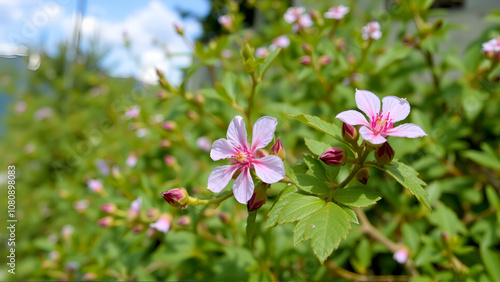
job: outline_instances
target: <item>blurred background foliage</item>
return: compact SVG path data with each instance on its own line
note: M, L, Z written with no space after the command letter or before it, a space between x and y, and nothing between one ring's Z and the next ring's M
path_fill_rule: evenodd
M415 168L426 183L433 210L429 213L406 189L373 169L367 185L383 195L383 199L365 210L372 224L391 240L406 245L422 280L500 281L500 180L500 107L498 59L488 58L481 50L481 44L500 35L500 12L491 12L487 18L493 23L488 29L475 31L477 37L467 46L442 48L451 30L463 28L459 24L441 20L444 10L429 9L433 1L373 1L360 6L355 0L342 2L351 7L350 13L337 25L321 16L333 3L304 1L304 5L319 12L312 27L296 35L282 17L290 5L287 1L262 0L241 2L213 1L212 11L204 21L205 32L196 47L194 63L184 70L184 79L180 85L171 85L164 79L158 86L146 85L132 78L113 78L99 65L105 53L97 46L85 52L76 52L71 45L61 44L58 55L49 58L43 51L33 51L26 57L0 58L0 92L7 94L8 113L3 120L5 127L0 144L1 166L16 165L17 209L16 280L207 280L240 281L359 279L408 278L406 270L383 245L364 234L355 223L348 237L323 265L318 262L307 242L293 246L293 224L265 228L266 214L286 184L274 183L268 191L269 199L258 212L255 248L249 251L245 235L247 209L232 198L215 207L192 207L182 210L171 207L161 197L161 191L184 186L190 194L201 198L214 197L206 188L208 176L217 164L210 159L208 152L212 141L224 137L229 122L246 103L251 81L243 66L240 49L245 42L254 47L269 46L274 38L286 34L291 42L280 53L259 85L252 119L267 115L279 118L275 137L281 137L287 156L285 165L300 167L303 153L308 153L304 137L339 146L337 141L289 118L289 114L307 113L341 125L333 116L342 111L356 108L353 97L356 88L370 90L381 97L391 95L407 98L413 108L408 121L421 125L429 137L414 139L398 138L389 140L399 160ZM368 46L361 38L361 27L372 19L381 22L383 37ZM165 234L148 227L163 214L171 216L171 230ZM216 18L225 14L233 16L233 25L230 30L221 30ZM131 202L138 198L143 200L138 216L131 215ZM88 189L90 179L100 180L103 189ZM117 208L109 214L100 209L103 204L113 204ZM135 117L125 115L134 106L140 106L140 113ZM299 59L310 55L313 61L305 66ZM213 83L221 83L226 94L216 90ZM331 62L320 65L320 56L327 56ZM9 273L2 273L1 280L13 278Z

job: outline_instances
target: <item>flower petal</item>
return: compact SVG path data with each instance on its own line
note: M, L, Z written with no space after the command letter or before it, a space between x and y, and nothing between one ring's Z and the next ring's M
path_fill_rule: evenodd
M365 113L368 117L369 121L372 121L380 112L380 99L373 93L369 91L363 90L357 90L356 88L355 99L358 108Z
M208 184L207 188L213 192L218 193L224 189L227 185L231 179L233 175L238 168L238 166L234 165L228 165L224 166L220 166L215 168L210 175L208 180Z
M373 133L368 127L367 127L364 126L359 129L359 132L363 138L363 139L372 144L375 145L381 144L387 141L382 135Z
M354 126L355 125L362 125L369 126L369 125L365 117L359 112L355 110L349 110L340 113L335 117L346 123Z
M385 135L389 136L400 137L414 138L418 137L427 136L427 135L421 127L417 125L411 123L407 123L398 126L387 131L386 131Z
M275 183L279 181L285 177L285 173L283 161L277 156L273 155L269 155L259 159L254 160L253 164L255 169L256 175L264 182L270 184Z
M389 113L390 118L394 123L405 119L409 115L410 111L410 105L407 100L403 98L399 98L395 96L387 96L382 99L382 111L384 115Z
M241 146L242 147L246 147L247 145L247 134L246 130L245 125L241 116L238 116L234 117L230 124L228 128L227 135L227 140L231 142L235 147Z
M237 154L236 150L234 148L231 144L230 142L223 138L217 140L213 142L212 148L210 152L210 157L215 161L222 159L230 158L233 155Z
M263 148L269 144L273 139L274 132L277 124L277 119L269 116L265 116L258 119L255 124L253 128L252 139L252 152L258 149Z
M233 192L235 197L237 201L243 204L247 204L248 200L249 201L253 194L254 190L254 183L251 177L249 168L245 168L238 177L235 181L233 185Z

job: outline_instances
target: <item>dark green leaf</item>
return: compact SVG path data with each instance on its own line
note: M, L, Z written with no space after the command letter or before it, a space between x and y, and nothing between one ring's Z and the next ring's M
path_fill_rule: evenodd
M279 197L270 210L268 214L268 217L266 227L273 227L277 225L278 219L282 209L287 204L292 200L302 196L304 196L300 194L295 192L299 189L293 185L291 185L284 189L281 193Z
M496 281L500 281L500 260L498 255L498 251L496 252L493 251L486 247L486 245L481 245L480 250L480 252L481 258L485 266L488 273L492 279L492 280Z
M223 85L219 83L215 83L215 89L217 93L226 103L230 105L232 104L234 99L229 94Z
M331 136L341 142L347 145L349 145L342 139L341 134L341 128L336 125L332 123L327 122L315 116L308 115L304 114L299 114L301 115L289 115L293 118L312 127L325 133Z
M333 196L334 200L348 206L359 207L365 207L376 203L381 198L377 192L371 189L363 187L348 187L350 188L338 189L333 192Z
M250 250L252 250L255 237L255 226L257 213L257 209L253 211L248 213L246 231L246 235Z
M311 175L302 173L297 173L290 176L290 177L294 184L300 189L308 193L316 195L326 194L330 193L328 187L324 182L317 178Z

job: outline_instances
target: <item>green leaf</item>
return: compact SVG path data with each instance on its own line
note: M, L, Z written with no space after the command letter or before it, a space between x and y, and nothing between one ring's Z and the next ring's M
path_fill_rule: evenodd
M259 78L262 79L264 75L267 71L271 65L275 60L279 54L281 52L282 48L277 48L277 49L273 51L265 57L264 63L260 65L259 64L258 70Z
M224 101L230 105L232 104L234 99L229 94L223 85L219 83L215 83L215 89L217 93Z
M395 62L403 59L408 56L408 55L412 50L413 49L403 46L396 46L398 45L391 47L382 55L378 58L376 63L375 70L373 70L377 73L379 72L388 66Z
M290 177L294 184L300 189L308 193L316 195L326 194L330 193L328 187L324 182L317 178L311 175L302 173L297 173L290 176Z
M284 206L282 210L278 219L278 224L282 224L296 221L300 220L324 206L326 202L324 200L314 196L310 196L302 195L303 196L294 199Z
M297 187L293 185L286 187L281 193L279 197L270 210L268 214L268 217L266 227L272 227L276 226L282 209L287 204L292 200L302 196L304 196L298 193L297 192Z
M308 115L304 114L301 114L297 115L289 115L293 118L312 127L325 133L331 136L341 142L347 145L349 145L342 139L341 134L341 128L338 126L332 123L327 122L315 116Z
M492 279L492 280L496 281L500 281L500 260L497 252L492 251L484 245L481 245L480 250L480 255L488 273Z
M406 223L402 225L402 229L401 230L403 235L403 239L405 243L405 245L409 247L410 251L414 254L418 253L418 249L420 244L420 235L416 229L411 225L407 223Z
M455 236L459 233L463 234L467 234L467 230L464 224L460 220L454 211L442 203L437 206L432 214L428 215L429 222L439 227L443 231L447 233L451 236Z
M422 186L428 185L418 177L418 172L412 168L404 164L397 161L398 160L393 160L392 164L381 167L375 166L379 169L385 172L391 176L399 182L402 186L406 188L426 207L431 210L428 193L424 190Z
M486 167L497 170L500 170L500 160L498 157L496 152L486 143L481 143L481 147L483 151L471 150L464 151L462 154L464 157L468 158L477 163Z
M354 223L359 224L359 221L356 214L350 207L343 205L339 205L346 213L348 216L350 221Z
M380 195L376 191L363 187L348 187L350 188L338 189L333 192L333 196L334 200L348 206L357 207L365 207L374 204L381 199Z
M311 248L322 264L338 246L341 240L346 238L350 228L351 228L348 216L341 207L332 202L329 202L310 216L307 220L305 234L304 233L305 240L311 239Z
M307 146L310 151L314 154L318 156L322 155L325 151L332 147L332 146L329 145L325 143L318 141L312 139L304 138L306 146Z
M293 231L294 232L293 241L294 246L298 246L297 245L305 240L305 237L304 237L307 224L310 218L310 214L309 216L304 218L297 223Z
M314 175L318 178L325 181L329 181L326 175L325 170L321 161L315 158L310 155L304 155L303 159L305 163L309 168Z
M237 78L235 74L231 72L227 72L222 80L222 84L224 87L229 97L231 97L231 100L234 100L236 96L236 89L235 89L237 85Z
M496 210L500 210L500 200L498 194L495 190L491 185L488 185L486 188L486 194L488 201L492 207L493 206Z
M254 241L255 237L255 226L257 213L257 209L253 211L248 213L246 231L246 235L250 250L254 249L253 248Z

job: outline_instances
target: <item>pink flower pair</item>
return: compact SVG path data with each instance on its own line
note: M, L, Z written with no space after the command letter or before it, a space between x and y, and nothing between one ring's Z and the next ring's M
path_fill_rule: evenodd
M278 182L285 177L284 165L280 157L273 155L262 156L256 152L265 147L272 141L277 122L275 118L265 116L258 119L254 125L251 145L247 140L247 134L244 122L242 116L236 116L230 123L227 133L227 139L222 138L217 140L213 143L210 155L213 160L230 159L232 165L219 166L213 170L208 179L208 189L216 193L218 193L225 188L235 173L239 171L239 175L236 179L233 185L233 192L237 201L243 204L247 204L251 197L254 191L254 184L250 170L254 169L257 176L264 182L269 184Z

